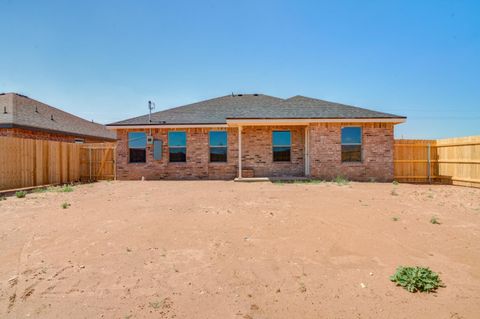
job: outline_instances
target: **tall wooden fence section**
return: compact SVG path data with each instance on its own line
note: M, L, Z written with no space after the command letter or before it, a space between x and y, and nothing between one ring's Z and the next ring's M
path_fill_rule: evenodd
M113 143L103 144L80 144L10 137L0 137L0 190L12 189L43 185L60 184L86 180L111 179L115 178L114 150L115 146ZM91 158L84 155L92 153ZM86 157L87 162L83 162Z
M39 185L56 184L79 180L80 176L80 151L81 145L77 144L20 138L4 137L0 137L0 189L11 189Z
M97 144L89 144L81 148L80 158L81 176L80 175L82 181L88 181L103 180L116 179L115 170L115 143L99 143Z
M466 137L435 140L396 140L394 148L394 175L396 180L400 182L418 182L423 183L428 182L449 184L467 186L480 187L480 136L474 136L472 137Z

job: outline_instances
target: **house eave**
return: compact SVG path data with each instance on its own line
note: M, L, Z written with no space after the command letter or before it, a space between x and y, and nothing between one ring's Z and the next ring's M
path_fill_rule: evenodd
M188 123L166 124L111 124L107 125L107 129L113 130L122 129L134 129L157 128L173 129L180 128L221 128L243 126L251 126L286 125L307 125L311 123L387 123L398 124L406 122L406 117L392 117L390 118L278 118L274 119L270 118L227 118L225 123Z
M87 138L91 139L109 141L114 142L118 140L115 138L106 137L91 135L83 134L79 133L48 129L32 126L22 125L11 123L0 123L0 129L4 128L9 129L22 129L31 131L42 132L51 134L55 134L75 137L82 138Z
M227 124L230 126L249 125L247 126L258 125L307 125L311 123L387 123L398 124L406 122L406 117L393 117L391 118L288 118L278 119L256 118L244 118L240 119L236 118L227 118Z

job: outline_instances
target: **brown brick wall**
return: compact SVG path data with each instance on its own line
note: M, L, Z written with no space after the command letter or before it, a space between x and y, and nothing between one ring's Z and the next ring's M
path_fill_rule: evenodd
M313 124L309 127L310 137L310 158L311 176L329 180L339 175L347 177L352 180L365 181L391 181L393 178L393 145L394 141L393 128L393 124L381 123L376 123L352 124L346 123L332 124ZM342 163L341 158L341 127L348 126L362 126L362 162L356 163Z
M252 126L242 128L242 162L243 168L253 169L255 177L284 176L304 176L304 127L300 126L277 126L273 127L259 126ZM273 162L272 131L283 131L286 130L291 131L291 162Z
M68 135L51 133L42 131L22 129L23 128L0 128L0 136L4 136L26 138L32 139L47 140L57 141L64 142L75 142L75 138L83 138L85 143L92 143L105 142L102 140L89 138L85 137Z
M197 128L175 130L178 131L185 131L187 136L186 147L187 145L187 162L183 163L169 163L168 152L168 131L176 131L173 129L151 129L151 135L156 139L162 140L163 143L161 160L154 160L153 145L147 145L146 159L146 163L129 163L128 136L128 132L138 132L143 131L150 135L149 129L121 130L117 130L117 136L119 140L117 148L117 177L120 179L140 179L142 176L149 180L156 179L232 179L236 177L237 171L237 159L238 153L237 142L238 136L237 129L227 128L228 136L227 163L209 163L209 137L208 132L215 129Z
M128 163L129 157L127 137L129 131L145 131L149 135L149 130L136 129L132 130L118 130L117 135L119 140L117 150L117 175L119 179L139 179L143 176L147 179L234 179L237 175L238 165L238 128L228 128L228 154L227 163L209 163L209 147L208 132L216 129L210 128L192 128L179 130L187 132L187 163L168 163L168 132L175 129L151 129L151 135L156 139L163 140L162 160L153 160L153 145L147 145L147 163ZM350 124L313 124L308 128L310 136L310 168L312 177L327 179L331 179L339 175L345 176L352 180L368 181L373 179L379 181L389 181L393 179L393 124L371 123L362 124L363 142L362 163L341 163L341 126ZM254 176L304 176L304 158L305 128L301 126L278 126L272 127L258 126L243 127L242 134L242 167L247 170L253 170ZM272 130L290 130L292 139L291 162L273 162L272 145Z

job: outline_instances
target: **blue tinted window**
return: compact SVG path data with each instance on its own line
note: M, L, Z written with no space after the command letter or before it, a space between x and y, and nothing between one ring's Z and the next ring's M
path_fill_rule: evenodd
M361 144L361 139L362 131L360 127L346 127L342 128L341 140L342 144Z
M168 135L168 145L171 147L185 147L186 145L186 133L184 132L169 132Z
M290 131L273 131L272 137L274 146L287 146L291 145L291 135Z
M211 131L209 132L210 142L210 146L227 146L227 132L225 131Z
M139 149L146 148L146 141L147 143L146 133L142 132L129 132L128 135L128 147L134 149Z

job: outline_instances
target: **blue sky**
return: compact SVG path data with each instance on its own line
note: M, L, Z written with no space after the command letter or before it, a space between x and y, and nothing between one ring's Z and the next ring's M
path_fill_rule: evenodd
M396 127L396 136L408 138L437 138L480 134L480 1L264 1L26 1L0 0L0 28L2 36L0 55L0 91L22 93L88 119L107 123L146 113L148 99L155 101L158 110L231 93L262 93L286 98L299 94L408 116L408 122Z

